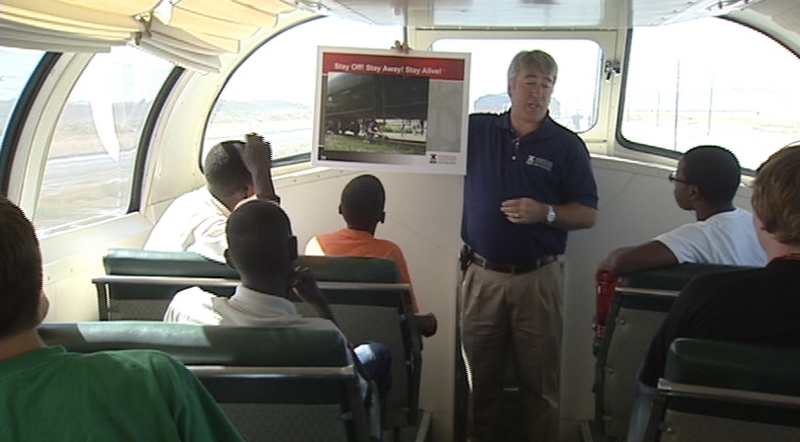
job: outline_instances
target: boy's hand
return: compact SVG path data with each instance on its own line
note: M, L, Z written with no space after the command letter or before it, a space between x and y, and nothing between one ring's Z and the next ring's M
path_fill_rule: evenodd
M305 267L297 267L291 281L291 287L300 299L312 306L320 317L336 322L327 300L320 290L310 269Z
M263 137L255 133L246 134L246 143L237 146L240 154L244 163L251 175L255 176L261 171L271 169L272 163L272 151L270 143L264 140Z
M263 137L255 133L246 134L246 143L238 145L237 148L244 164L250 173L253 181L254 192L257 198L269 200L279 204L280 200L275 191L271 173L272 163L272 151L270 143L264 140Z
M410 52L410 48L407 42L402 42L402 43L398 40L396 40L393 47L389 49L391 49L403 54L407 54Z

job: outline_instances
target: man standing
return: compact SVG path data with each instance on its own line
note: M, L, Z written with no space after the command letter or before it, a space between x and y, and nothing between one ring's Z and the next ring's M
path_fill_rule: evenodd
M535 50L519 52L511 61L508 72L508 92L512 109L502 114L475 114L470 116L467 172L465 180L461 234L465 245L461 255L464 271L463 284L462 338L471 385L469 432L472 441L497 441L501 433L501 397L509 345L513 345L528 441L556 441L558 436L560 359L561 355L563 272L559 257L566 249L567 231L592 227L596 220L598 196L587 149L579 136L550 119L548 110L558 67L550 54Z

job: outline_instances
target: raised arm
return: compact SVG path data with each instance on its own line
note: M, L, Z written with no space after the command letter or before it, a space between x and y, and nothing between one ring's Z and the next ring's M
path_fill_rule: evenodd
M258 199L270 200L280 204L280 198L275 192L271 174L272 160L272 151L270 143L264 140L262 136L254 133L246 134L246 143L238 148L240 154L245 165L250 172L253 180L255 194Z

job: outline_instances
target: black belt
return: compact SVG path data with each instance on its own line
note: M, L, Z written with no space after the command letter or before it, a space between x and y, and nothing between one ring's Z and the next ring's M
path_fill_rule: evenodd
M476 253L473 253L470 260L473 263L488 270L513 274L520 274L532 271L554 262L557 260L557 255L550 255L542 257L533 262L517 265L499 264L491 263Z

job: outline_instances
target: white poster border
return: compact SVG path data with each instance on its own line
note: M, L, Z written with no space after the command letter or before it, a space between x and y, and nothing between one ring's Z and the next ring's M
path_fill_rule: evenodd
M312 166L365 170L464 175L466 171L466 155L468 119L469 71L470 53L411 51L407 54L391 50L323 46L318 48L313 137L311 160ZM346 82L358 81L362 82L389 77L397 84L420 84L418 79L427 79L425 86L427 91L425 119L410 129L409 138L423 138L423 144L404 138L406 129L405 118L399 137L394 132L389 136L378 130L369 131L396 148L419 150L423 149L424 153L388 153L362 152L375 140L370 133L368 140L366 121L370 120L380 127L381 115L385 128L392 111L380 109L393 108L372 98L372 117L364 118L363 109L354 110L348 108L336 114L338 118L329 118L325 104L332 101L338 92L328 93L329 74L335 74L341 77L351 74L350 80L340 79L334 87ZM339 137L340 141L356 151L325 149L326 137L332 135L353 137L349 139ZM357 95L359 85L341 94ZM352 118L347 124L352 129L342 128L342 118ZM396 108L412 108L411 104L400 104ZM409 89L407 96L414 96L413 90ZM383 90L381 96L392 95ZM364 147L356 144L356 140L364 143ZM399 95L394 91L395 100ZM336 138L328 138L329 143Z

